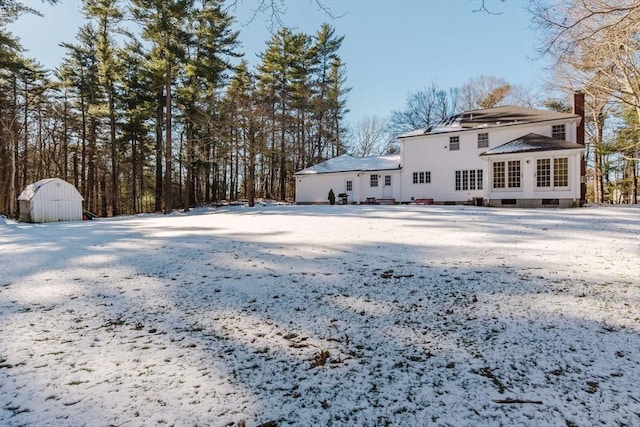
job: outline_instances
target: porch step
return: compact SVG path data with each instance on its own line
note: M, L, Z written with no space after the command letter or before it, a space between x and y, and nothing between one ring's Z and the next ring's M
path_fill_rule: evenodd
M396 202L394 198L386 198L382 199L377 199L378 204L385 205L392 205L396 204Z

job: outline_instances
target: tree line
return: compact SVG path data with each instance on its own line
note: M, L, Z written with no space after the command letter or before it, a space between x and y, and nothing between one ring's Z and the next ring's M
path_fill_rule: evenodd
M0 212L13 217L17 215L16 197L25 185L53 175L74 183L85 199L85 208L102 216L171 210L224 200L246 198L251 206L258 197L285 200L294 197L292 172L344 152L345 79L346 70L339 53L343 39L326 23L312 35L282 27L269 38L255 70L243 59L232 18L222 0L83 0L84 24L79 28L75 43L64 44L65 54L59 66L51 73L36 61L24 56L19 41L6 28L23 13L38 13L16 0L0 0Z
M294 192L293 172L339 154L380 155L397 151L394 137L403 132L431 125L459 111L510 104L571 112L571 105L557 98L510 84L507 80L491 76L474 77L458 88L444 89L433 83L408 95L404 108L391 112L390 118L366 117L352 127L345 126L346 69L339 53L343 38L327 23L312 35L279 26L267 42L254 69L243 59L230 10L222 0L83 0L85 23L78 31L75 43L64 44L66 53L59 66L51 72L23 54L20 42L6 28L23 13L38 13L17 0L0 0L0 213L17 216L16 196L27 184L55 175L75 184L85 199L85 208L103 216L184 208L224 200L246 199L252 205L256 198L292 199ZM640 9L635 0L528 0L528 6L541 35L541 54L554 59L549 91L587 94L588 201L626 203L638 203L640 144ZM481 2L478 11L499 14L499 4ZM281 12L278 1L265 2L277 18Z

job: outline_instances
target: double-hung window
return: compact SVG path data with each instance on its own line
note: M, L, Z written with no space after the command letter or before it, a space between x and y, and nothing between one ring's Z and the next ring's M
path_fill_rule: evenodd
M452 151L458 151L460 148L460 137L458 136L451 136L449 139L449 150Z
M565 140L566 138L566 133L565 126L566 125L563 124L559 125L553 125L552 128L552 137L555 139Z
M477 148L488 148L489 146L489 134L487 133L479 133L477 137Z
M378 176L377 174L374 174L370 175L370 187L378 187Z

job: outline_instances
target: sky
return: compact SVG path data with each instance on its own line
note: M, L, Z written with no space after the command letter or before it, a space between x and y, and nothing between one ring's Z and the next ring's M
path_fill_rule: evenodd
M402 110L408 94L424 88L434 82L443 89L459 87L469 80L483 75L503 78L513 84L534 87L542 85L548 74L545 63L537 54L538 39L523 1L486 0L488 7L494 14L476 11L480 3L475 0L322 0L322 4L332 13L333 18L319 8L316 0L286 0L286 11L282 16L282 24L313 35L325 21L335 27L336 34L346 37L339 53L346 64L347 84L351 89L347 97L347 121L353 124L367 116L388 117L392 110ZM28 51L26 55L36 59L48 68L56 68L64 52L59 43L74 42L78 29L84 22L80 9L82 0L62 0L54 7L37 0L22 0L28 5L41 11L45 17L24 16L9 28ZM229 13L237 17L236 29L240 31L241 50L252 66L259 64L258 54L264 50L272 27L270 14L253 14L260 0L238 0Z

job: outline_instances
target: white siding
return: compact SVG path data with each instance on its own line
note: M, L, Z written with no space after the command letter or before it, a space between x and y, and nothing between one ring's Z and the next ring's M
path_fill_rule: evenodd
M494 156L487 162L484 199L563 199L580 201L580 165L582 153L577 150L558 150L549 152L539 152L516 155L500 155ZM568 187L564 189L541 189L536 187L536 171L537 159L551 159L563 157L568 158ZM493 189L493 161L507 162L511 160L520 160L521 174L521 189Z
M60 179L55 178L41 181L26 188L20 196L21 218L31 222L39 222L71 221L82 220L83 215L82 206L83 198L74 186ZM26 208L29 212L22 212Z
M359 171L317 174L305 174L296 176L296 202L301 204L310 203L317 204L328 203L328 193L332 188L337 200L339 193L349 193L348 203L364 203L368 197L374 197L380 199L385 198L384 189L385 175L391 175L391 182L390 197L399 201L400 196L401 178L400 170L390 170L385 171L374 171L358 172ZM378 187L370 187L370 176L373 174L379 175L378 182ZM353 186L352 191L347 192L346 184L348 180L352 180Z
M485 197L483 190L468 191L455 191L455 170L485 170L482 184L485 191L490 183L486 168L487 161L478 155L484 152L530 133L534 133L551 137L552 129L552 124L563 124L557 121L538 124L514 125L497 128L484 128L416 137L402 139L402 188L401 201L409 202L413 199L428 198L433 199L437 202L465 202L475 197ZM431 171L431 184L413 184L413 172ZM575 142L576 133L575 122L565 121L566 129L566 140ZM477 133L489 133L489 148L477 148ZM460 141L460 149L456 151L449 151L449 140L450 136L458 136Z

